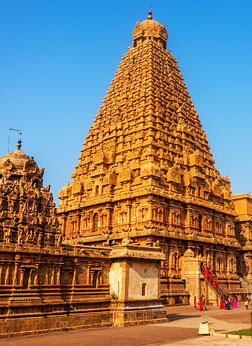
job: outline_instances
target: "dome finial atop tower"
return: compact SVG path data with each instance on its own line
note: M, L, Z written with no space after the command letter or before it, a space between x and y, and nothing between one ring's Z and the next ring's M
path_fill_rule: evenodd
M164 25L162 25L156 21L152 19L152 11L153 10L149 9L147 19L141 22L142 23L137 22L134 29L133 30L133 47L137 47L137 46L142 44L146 39L150 39L150 38L155 41L162 45L165 49L166 47L166 42L168 38L168 35Z
M147 19L152 20L152 10L150 9L149 8L148 15Z

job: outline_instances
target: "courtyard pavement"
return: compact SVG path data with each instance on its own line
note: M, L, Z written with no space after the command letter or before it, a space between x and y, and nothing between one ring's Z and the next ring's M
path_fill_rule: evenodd
M222 332L250 328L250 310L246 311L243 305L239 304L237 309L228 311L219 309L211 306L207 311L200 311L188 306L178 307L170 307L166 309L170 321L166 323L122 328L109 328L52 333L42 335L13 338L0 340L0 346L102 346L164 346L169 345L194 346L198 345L219 346L231 345L232 346L242 346L252 345L252 340L225 338L217 334ZM199 324L205 321L213 322L217 335L211 336L199 336L198 333Z

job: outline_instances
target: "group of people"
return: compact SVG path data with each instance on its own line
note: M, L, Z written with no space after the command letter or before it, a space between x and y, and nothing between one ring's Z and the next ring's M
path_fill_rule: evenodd
M230 310L231 300L229 296L223 296L225 297L221 297L220 302L220 309L223 309ZM237 298L238 297L234 296L233 303L232 307L235 308L237 308Z
M233 309L237 308L237 297L235 294L233 297L233 301L230 300L232 299L228 296L221 297L220 301L220 305L219 308L222 309L230 310L231 308L231 303ZM207 310L205 296L203 295L201 295L198 302L199 308L200 311ZM247 311L249 304L249 299L250 298L246 297L244 303L244 305ZM197 298L198 297L194 296L194 308L197 309Z

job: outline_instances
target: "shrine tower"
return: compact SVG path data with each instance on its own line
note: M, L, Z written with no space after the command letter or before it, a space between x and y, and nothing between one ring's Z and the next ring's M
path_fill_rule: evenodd
M11 248L17 245L21 248L30 248L35 247L39 248L46 247L56 248L60 246L62 237L56 217L56 210L52 195L50 192L50 186L43 187L43 180L44 168L39 169L33 157L30 157L21 150L21 141L20 139L16 150L0 157L0 242Z
M122 239L127 237L136 243L143 244L156 242L162 247L167 259L162 268L163 288L182 287L181 267L184 253L189 248L196 257L201 258L211 270L215 271L217 277L228 285L237 280L235 252L239 245L235 236L234 218L235 214L231 199L230 180L226 177L222 177L215 167L214 162L206 136L177 63L170 51L166 49L168 36L165 26L154 20L149 10L148 18L141 23L137 22L133 31L133 43L122 59L92 126L89 131L71 182L59 191L60 204L57 211L64 238L88 244L120 244Z

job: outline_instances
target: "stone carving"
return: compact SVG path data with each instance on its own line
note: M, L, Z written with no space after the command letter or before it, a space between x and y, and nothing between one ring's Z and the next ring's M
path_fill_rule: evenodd
M184 254L184 257L194 258L195 256L195 254L192 249L187 249Z

